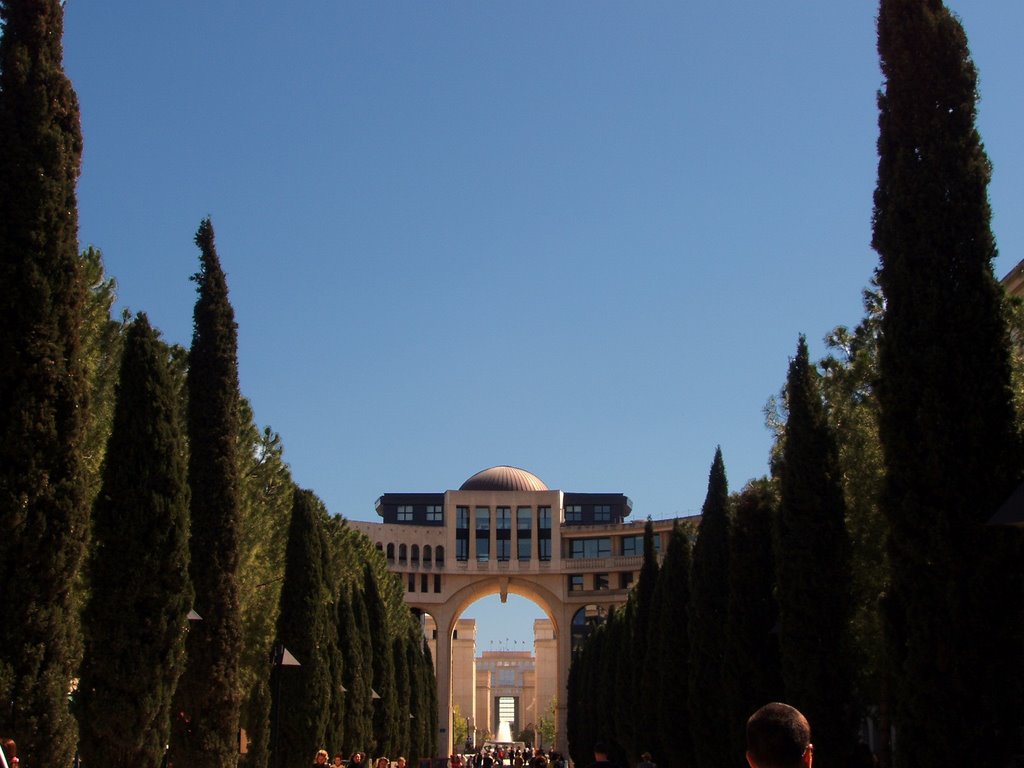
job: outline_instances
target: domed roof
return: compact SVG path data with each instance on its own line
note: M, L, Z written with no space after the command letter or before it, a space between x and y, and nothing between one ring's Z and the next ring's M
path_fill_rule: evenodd
M462 484L459 490L486 491L545 491L549 490L545 483L532 473L519 468L501 465L482 470L471 477Z

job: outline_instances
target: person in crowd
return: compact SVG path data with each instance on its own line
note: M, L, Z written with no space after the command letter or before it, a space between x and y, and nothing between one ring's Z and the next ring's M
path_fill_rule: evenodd
M787 704L776 702L761 707L748 719L746 727L747 748L746 757L750 768L812 768L813 754L810 725L804 715L795 708Z
M375 768L389 768L390 762L388 758L382 756L377 758L375 764Z
M609 760L609 752L608 748L604 742L596 742L593 748L594 761L588 768L617 768L617 766Z
M637 764L637 768L657 768L656 764L652 760L652 756L650 752L645 752L641 754L641 762Z
M344 759L341 753L338 753L333 756L332 763L332 768L344 768Z
M396 760L396 768L406 768L407 762L406 758L403 756L399 756Z
M349 763L347 768L364 768L363 764L363 760L364 756L362 752L355 751L351 754Z
M316 752L313 764L314 768L321 766L327 766L328 762L328 752L324 749L320 749Z

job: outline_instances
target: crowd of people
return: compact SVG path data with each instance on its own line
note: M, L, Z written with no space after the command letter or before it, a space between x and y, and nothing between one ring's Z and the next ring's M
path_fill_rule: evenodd
M370 760L366 754L358 751L351 754L347 761L342 754L337 753L331 758L327 750L319 748L314 757L313 768L318 768L322 766L330 766L330 768L371 768ZM388 757L382 756L372 761L372 768L406 768L407 762L405 757L401 756L392 762Z
M813 754L810 725L799 711L787 704L773 703L761 708L751 716L747 723L747 761L751 768L812 768ZM567 768L567 762L561 753L528 748L506 748L500 747L487 747L467 755L453 754L446 760L448 768ZM332 759L324 748L315 753L313 768L370 768L369 761L363 752L354 752L347 761L342 754L335 754ZM11 739L3 737L0 741L0 768L17 768L18 764L16 743ZM609 760L607 747L598 743L594 748L594 762L587 768L620 768ZM387 757L381 755L373 763L373 768L406 768L406 758L401 756L393 762ZM656 768L650 753L643 753L640 764L644 768Z
M523 749L512 749L486 747L464 755L456 753L447 758L445 768L567 768L567 762L560 753L527 747ZM404 756L400 756L393 761L384 755L372 760L363 752L354 752L347 760L340 752L332 757L326 749L319 749L314 756L313 768L324 766L331 768L406 768L408 762ZM430 768L436 768L436 764L432 764Z

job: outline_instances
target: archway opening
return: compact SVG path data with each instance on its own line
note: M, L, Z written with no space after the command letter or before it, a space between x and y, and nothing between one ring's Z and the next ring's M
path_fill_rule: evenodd
M454 748L467 751L491 743L523 742L524 747L551 746L555 735L555 706L559 681L556 629L546 607L537 600L510 591L503 602L496 592L472 599L455 618L452 641L452 735Z

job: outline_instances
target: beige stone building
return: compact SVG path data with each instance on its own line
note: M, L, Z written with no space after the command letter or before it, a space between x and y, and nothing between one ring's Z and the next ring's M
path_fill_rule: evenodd
M565 692L572 649L613 606L624 603L642 565L644 521L628 522L633 503L622 493L580 493L551 489L535 475L519 468L499 466L476 473L455 490L427 493L385 493L375 505L382 522L348 522L374 542L406 589L406 603L435 622L431 631L437 676L440 748L451 752L453 703L464 713L472 712L476 727L496 721L492 706L496 691L503 690L501 678L481 681L477 657L467 650L475 629L459 618L465 609L480 598L496 594L504 601L509 593L529 598L540 607L548 619L537 627L532 687L533 710L523 724L536 721L535 710L545 702L557 699L555 748L565 751ZM663 549L675 520L654 522L656 548ZM519 718L527 717L529 702L520 702ZM556 673L550 677L542 671L553 667ZM524 689L529 676L523 671Z

